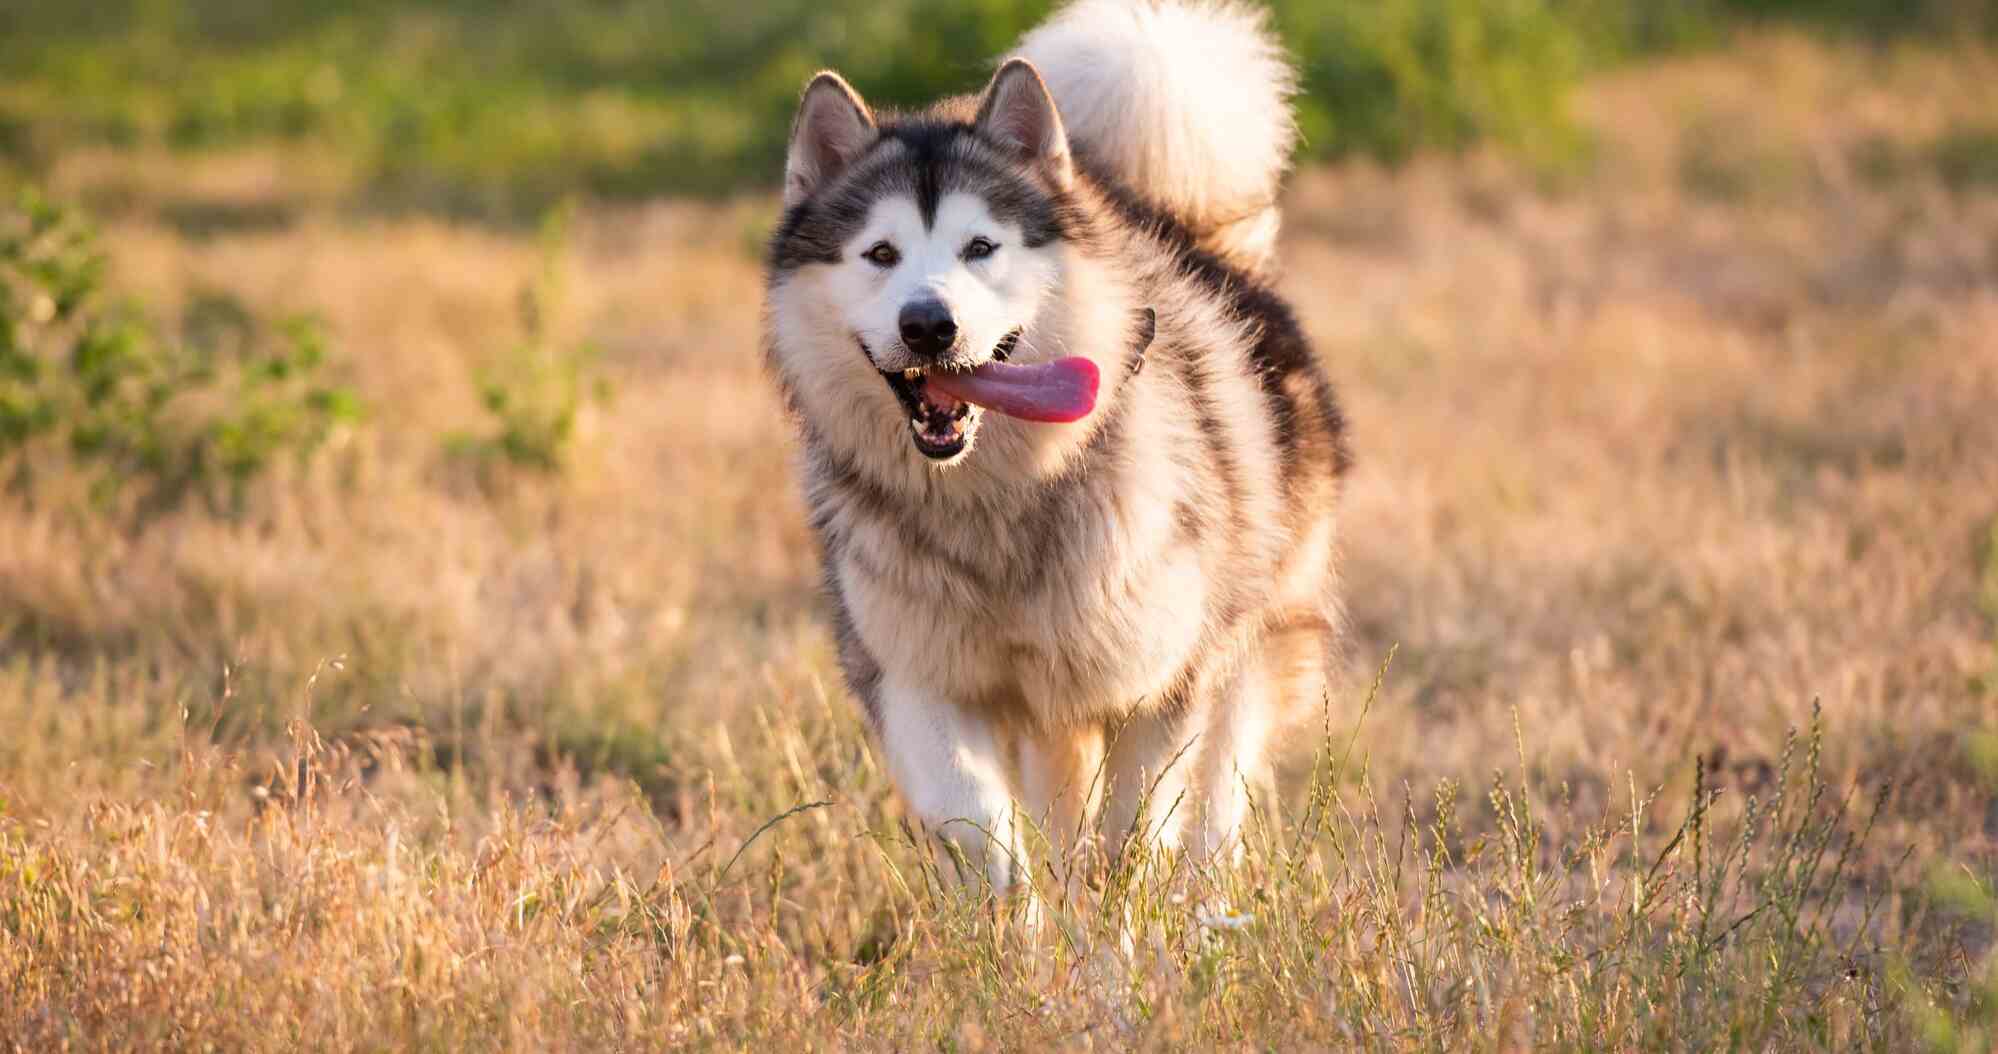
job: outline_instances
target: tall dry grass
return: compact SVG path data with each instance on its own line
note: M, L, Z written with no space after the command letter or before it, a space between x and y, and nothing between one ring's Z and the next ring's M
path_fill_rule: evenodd
M1553 184L1494 159L1307 171L1291 193L1286 286L1346 395L1360 456L1343 517L1353 685L1329 699L1325 734L1286 758L1285 792L1261 814L1243 867L1216 874L1148 858L1048 870L1041 926L934 896L835 667L814 598L815 562L784 465L790 442L758 363L754 245L769 203L584 210L562 263L570 295L547 328L556 343L596 342L615 397L586 404L564 473L476 472L447 453L446 435L485 428L474 378L520 340L515 300L540 264L532 238L425 219L349 214L316 158L264 153L201 162L79 153L58 167L56 189L99 206L120 285L162 306L219 287L264 310L321 312L373 414L308 467L264 481L239 519L188 509L131 532L57 485L0 507L0 1047L644 1049L789 1041L816 1048L1623 1048L1884 1049L1976 1039L1990 920L1930 894L1940 882L1991 883L1992 774L1979 765L1998 669L1998 191L1937 163L1998 113L1998 59L1983 51L1846 51L1775 38L1594 84L1580 109L1598 139L1590 172Z

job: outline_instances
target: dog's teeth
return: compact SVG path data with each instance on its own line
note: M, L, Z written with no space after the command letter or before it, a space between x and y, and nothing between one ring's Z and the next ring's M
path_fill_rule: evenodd
M903 372L903 377L907 380L915 380L921 377L923 371L919 368L913 367L908 367Z

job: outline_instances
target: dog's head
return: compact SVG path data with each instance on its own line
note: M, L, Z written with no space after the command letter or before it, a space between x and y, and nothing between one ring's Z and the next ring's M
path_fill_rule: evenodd
M856 444L897 444L900 453L951 465L967 456L980 429L984 409L943 389L998 362L1033 363L1052 358L1060 338L1042 318L1063 284L1076 223L1070 197L1075 177L1069 144L1054 102L1032 65L1016 59L1002 67L979 98L953 101L914 117L881 120L839 75L822 72L807 86L794 124L785 169L784 216L771 244L768 309L774 362L794 401L820 431L837 431Z

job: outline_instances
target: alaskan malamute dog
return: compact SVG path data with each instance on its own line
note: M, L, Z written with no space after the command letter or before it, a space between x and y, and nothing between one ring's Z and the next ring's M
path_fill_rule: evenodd
M1206 856L1229 846L1245 818L1250 787L1264 784L1266 747L1289 714L1316 709L1335 630L1335 500L1347 459L1335 395L1285 302L1271 288L1278 186L1294 140L1291 69L1257 13L1220 2L1081 0L1026 37L979 97L951 98L915 114L875 112L837 73L820 73L805 90L789 143L782 220L769 248L766 352L802 435L801 477L822 551L841 663L910 811L1002 890L1024 876L1021 840L1029 817L1060 847L1101 828L1111 847L1137 837Z

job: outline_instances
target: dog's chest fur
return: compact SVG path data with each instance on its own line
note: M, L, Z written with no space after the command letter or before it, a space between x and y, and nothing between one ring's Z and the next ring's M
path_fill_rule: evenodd
M938 539L908 544L921 529L904 522L900 540L887 531L864 530L834 565L857 632L884 665L965 703L1022 707L1038 721L1057 724L1127 711L1170 679L1188 660L1201 637L1204 577L1197 552L1171 544L1169 521L1154 504L1118 501L1113 493L1080 491L1052 499L1059 510L1012 554L1021 563L952 561L921 550ZM960 522L957 534L1004 532L1007 524Z

